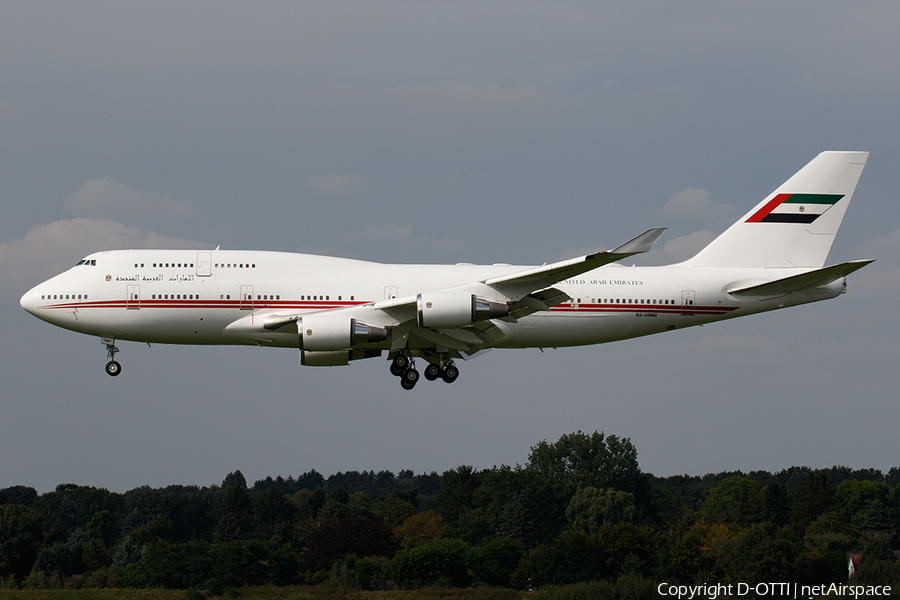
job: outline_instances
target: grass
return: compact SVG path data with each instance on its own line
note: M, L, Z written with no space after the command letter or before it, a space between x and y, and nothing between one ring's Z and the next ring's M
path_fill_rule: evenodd
M252 587L229 590L219 596L211 596L202 590L124 589L105 588L101 589L59 590L0 590L0 600L201 600L215 598L242 600L520 600L525 597L525 593L510 589L485 587L475 588L425 588L418 590L401 590L386 592L369 592L328 584L314 586L274 586Z

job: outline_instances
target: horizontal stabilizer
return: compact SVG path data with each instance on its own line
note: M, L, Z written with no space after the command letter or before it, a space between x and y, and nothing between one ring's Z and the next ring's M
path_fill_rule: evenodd
M784 295L812 287L827 285L860 269L874 261L875 260L857 260L843 263L797 275L753 286L729 290L729 294L741 296L773 296Z

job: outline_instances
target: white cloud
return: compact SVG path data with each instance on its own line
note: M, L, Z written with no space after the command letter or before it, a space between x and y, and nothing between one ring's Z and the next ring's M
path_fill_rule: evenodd
M111 214L144 214L161 211L171 215L182 215L190 211L189 205L179 203L167 196L158 192L148 192L134 189L118 182L113 178L108 176L84 182L75 192L64 199L64 203L72 213L84 216L107 216Z
M674 218L702 218L708 222L731 212L732 208L730 205L716 202L715 197L705 189L687 188L670 196L661 211L662 216Z
M644 265L659 265L676 263L689 259L716 238L718 234L708 230L702 230L683 236L665 241L665 243L656 246L649 253L635 257L635 262Z
M104 250L136 248L176 248L199 249L211 248L209 244L168 237L149 231L125 225L110 219L76 218L69 220L62 220L32 228L23 239L0 243L0 288L14 295L24 293L28 287L57 274L72 266L81 258L93 252Z

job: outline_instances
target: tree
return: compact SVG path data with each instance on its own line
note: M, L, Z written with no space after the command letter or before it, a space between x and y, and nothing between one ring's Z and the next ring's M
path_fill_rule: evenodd
M395 495L391 494L389 495L383 495L375 506L373 512L386 524L391 527L397 527L402 524L415 513L415 509L412 504L401 499Z
M727 478L711 490L702 510L703 516L708 520L715 522L728 522L745 525L758 521L761 513L762 493L757 483L746 477L736 475Z
M398 543L390 529L382 524L356 517L349 517L325 523L312 532L305 549L301 556L301 560L307 569L313 572L328 570L334 561L349 554L356 554L361 557L372 556L391 556L398 550Z
M819 471L813 471L805 481L798 486L793 498L791 510L792 515L791 524L802 531L819 516L831 510L834 504L834 495L835 489L826 473Z
M442 517L433 510L429 510L411 516L401 525L394 530L394 534L400 541L403 548L414 548L436 539L442 538L445 534L446 530L442 523Z
M637 453L629 438L621 438L595 431L591 436L580 431L564 435L554 444L543 441L532 447L526 468L543 480L563 487L570 496L580 487L609 488L634 494L641 501L645 500L650 489L638 466Z
M783 484L772 481L763 488L762 509L761 517L763 521L771 522L778 526L782 526L788 524L790 520L790 513L788 499L787 488Z
M238 470L226 476L221 490L223 495L219 511L219 521L214 532L214 540L218 542L234 541L250 537L253 527L253 508L249 496L244 476Z
M586 487L578 490L572 498L566 510L566 516L571 526L576 530L592 533L601 526L614 524L620 521L631 521L635 515L634 495L626 492L609 489L604 490L591 487Z
M42 534L39 521L36 513L20 504L6 504L0 506L0 576L14 575L19 581L28 574L37 555L37 549L42 540Z
M475 492L480 483L481 477L472 467L464 465L444 473L444 486L437 495L435 510L449 522L454 525L463 513L472 508Z
M282 543L289 542L293 537L290 530L297 511L296 507L292 504L278 487L273 486L269 488L259 496L255 504L254 510L256 522L256 528L259 538L264 541L268 540Z
M442 539L433 541L422 546L399 551L392 559L389 567L393 580L402 588L416 588L442 582L454 587L466 587L469 583L469 546L460 540L452 539Z

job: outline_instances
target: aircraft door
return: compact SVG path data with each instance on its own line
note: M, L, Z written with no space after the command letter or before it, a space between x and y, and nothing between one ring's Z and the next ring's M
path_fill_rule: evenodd
M242 285L240 288L240 310L253 310L253 286L247 285Z
M212 268L211 259L211 252L198 252L197 259L197 275L202 277L211 276L211 266Z
M384 299L392 299L398 297L398 288L395 286L385 286L384 291Z
M126 309L135 310L140 308L140 285L127 285L126 296Z
M682 310L681 314L690 316L695 314L695 291L691 290L684 290L682 293Z

